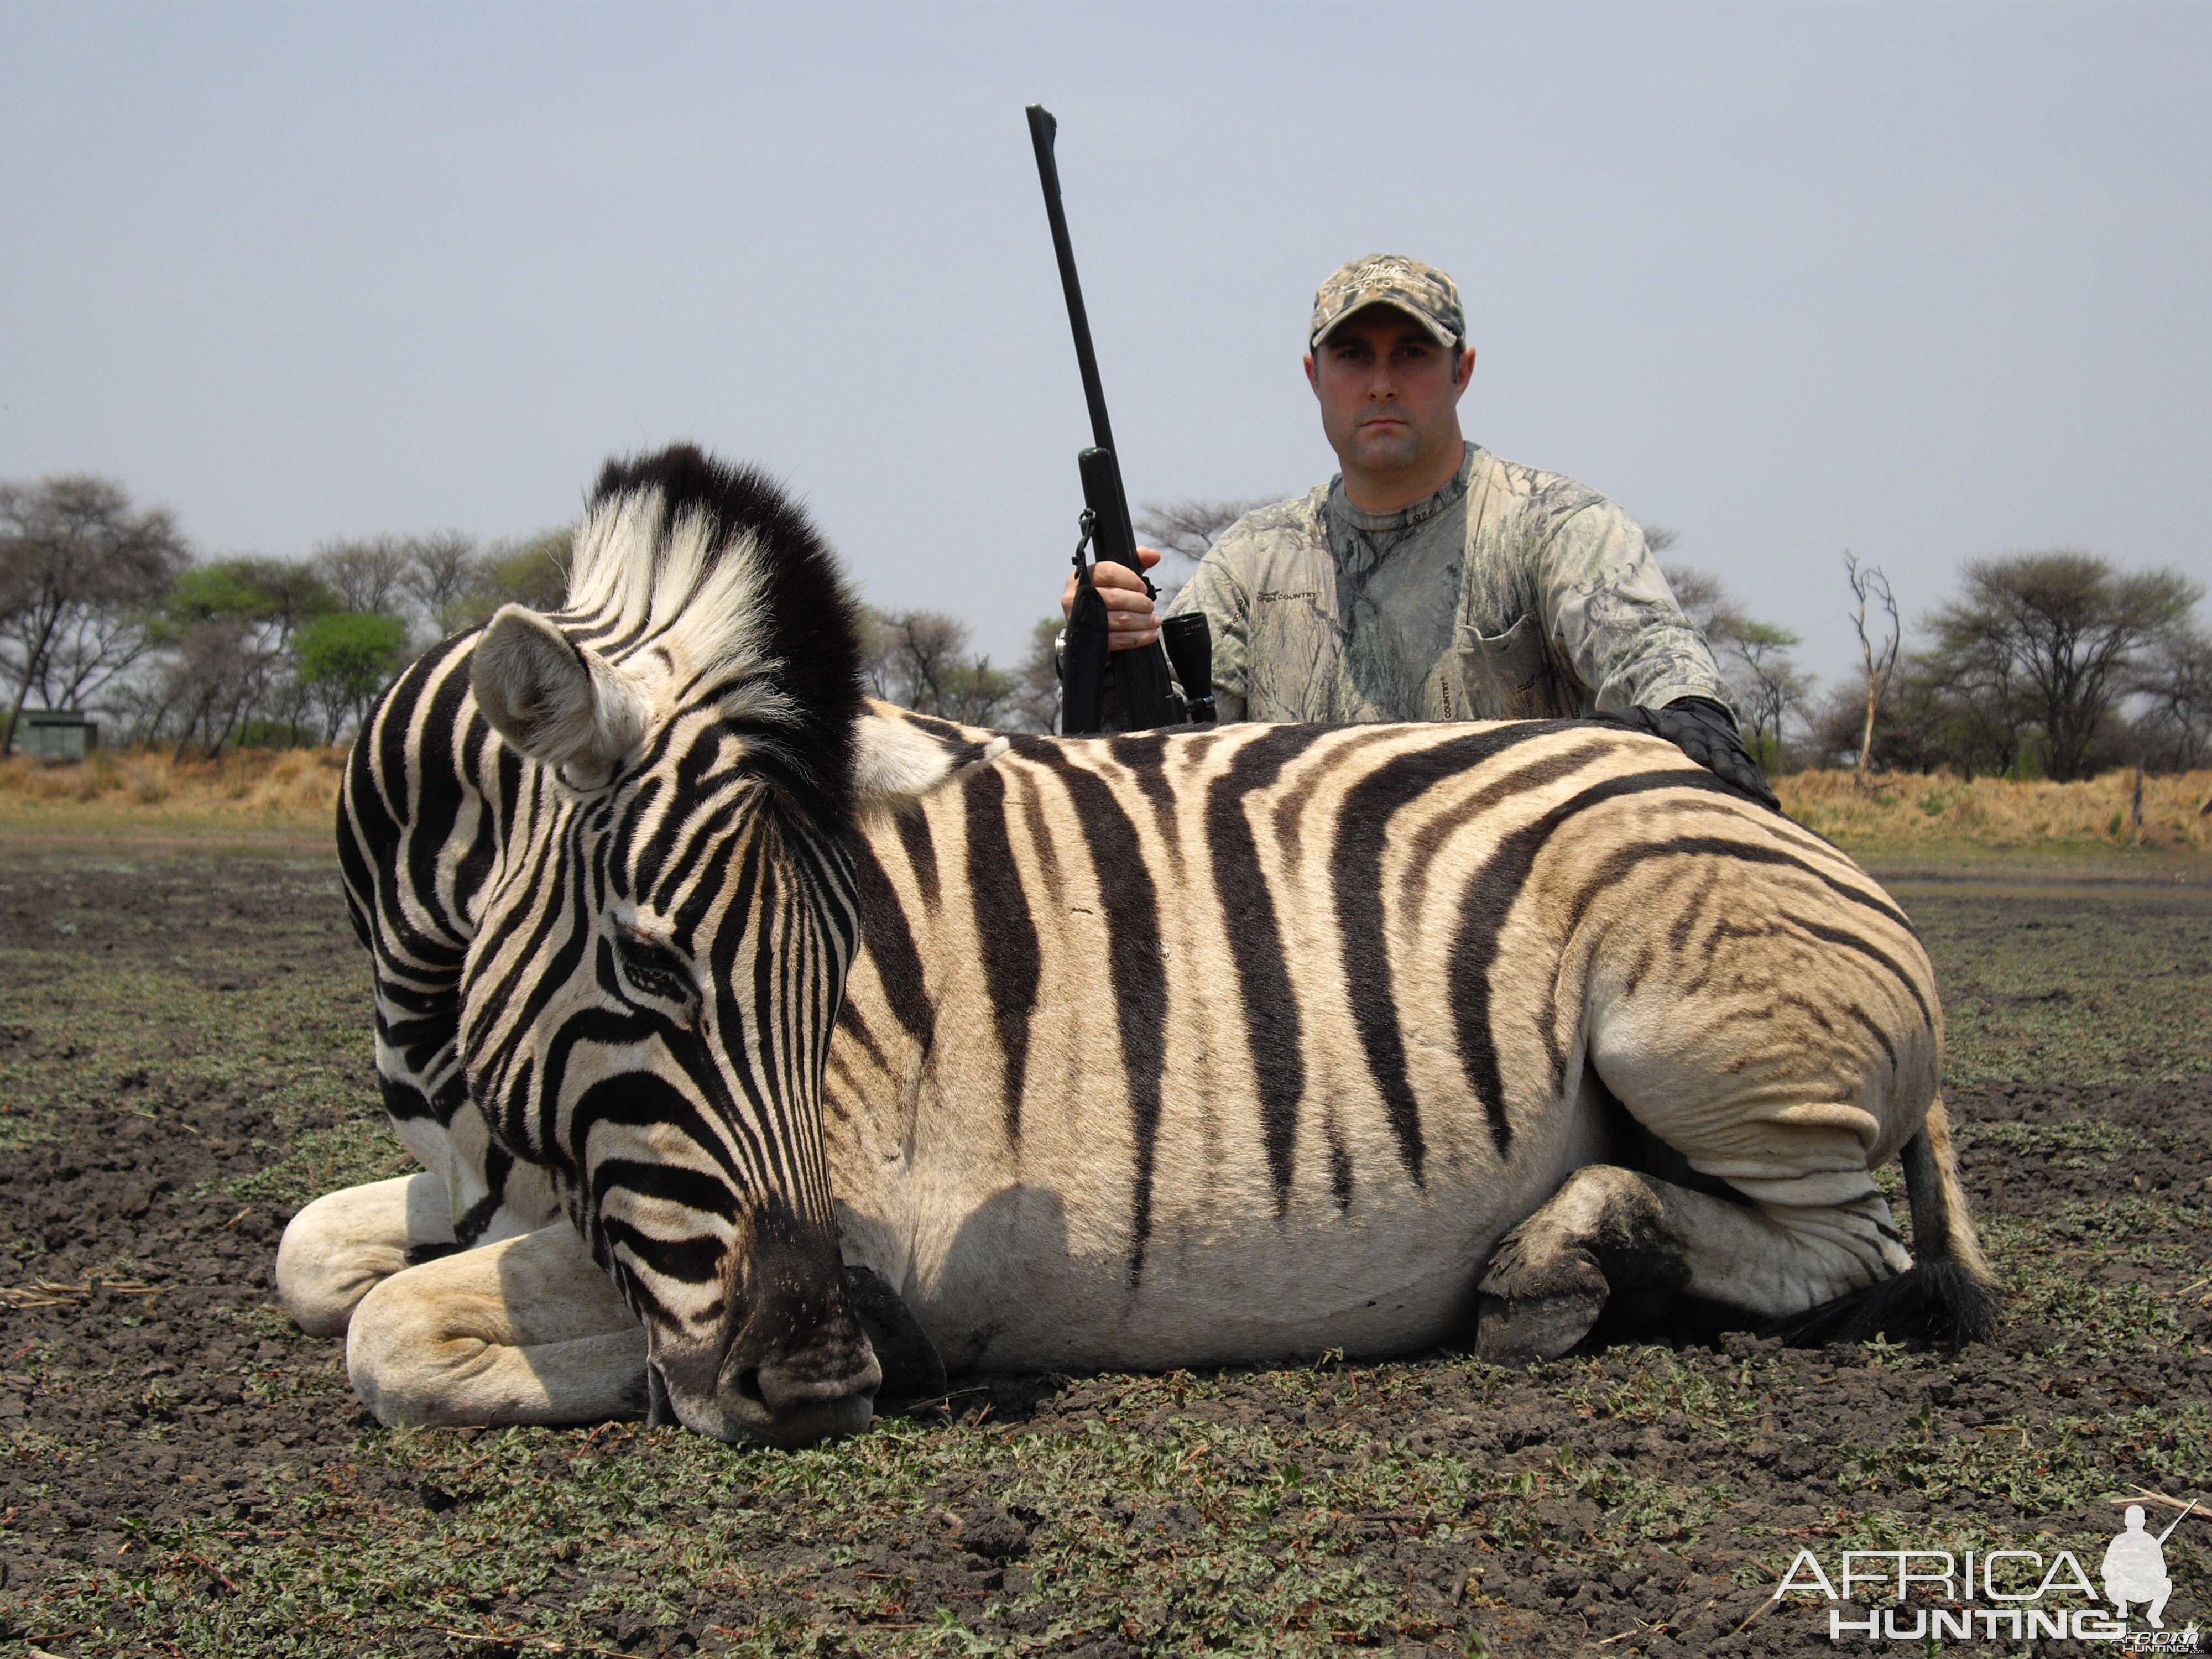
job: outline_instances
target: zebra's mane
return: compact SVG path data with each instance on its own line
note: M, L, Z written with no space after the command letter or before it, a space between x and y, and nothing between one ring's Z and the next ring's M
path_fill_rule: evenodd
M851 812L854 726L862 709L858 608L829 549L800 509L762 471L720 463L687 444L608 463L599 477L575 544L560 624L572 640L658 686L663 716L710 702L742 732L753 753L821 821L841 825Z

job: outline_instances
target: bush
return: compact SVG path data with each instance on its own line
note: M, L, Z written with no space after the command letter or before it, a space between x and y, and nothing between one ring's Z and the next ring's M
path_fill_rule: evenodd
M288 750L317 745L317 739L308 728L287 721L256 718L242 723L233 740L233 746L237 749Z

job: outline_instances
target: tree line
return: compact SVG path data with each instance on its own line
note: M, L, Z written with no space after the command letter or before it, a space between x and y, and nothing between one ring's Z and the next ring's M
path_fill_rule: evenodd
M459 532L330 541L303 562L249 556L200 559L167 510L137 507L119 483L73 474L0 485L0 675L6 678L4 752L27 707L98 711L112 742L173 744L179 758L192 749L214 756L232 746L331 743L357 725L380 690L423 645L484 619L509 599L546 607L560 601L571 536L567 529L483 546Z
M1821 766L2075 780L2119 764L2174 772L2212 764L2212 643L2194 621L2203 589L2173 570L2129 573L2093 553L2063 550L1972 559L1961 568L1960 591L1907 630L1883 572L1844 553L1838 574L1838 613L1856 633L1865 673L1824 690L1796 659L1801 636L1753 615L1709 572L1662 557L1662 568L1685 611L1711 644L1748 743L1775 773ZM1052 646L1060 619L1040 619L1022 662L1006 671L968 650L967 625L945 612L871 613L869 677L872 693L939 717L1009 729L1049 730L1057 697ZM1139 536L1166 556L1153 574L1164 604L1218 537L1261 500L1146 502L1138 518ZM1674 530L1647 525L1646 542L1662 556L1679 543Z
M572 530L485 543L456 532L329 541L302 562L257 557L199 558L168 511L136 507L118 483L74 474L0 485L0 677L4 677L5 752L25 708L97 710L112 740L218 754L229 746L335 742L357 726L382 686L429 642L481 622L509 600L550 609L562 596ZM1961 568L1960 591L1907 629L1881 570L1844 554L1838 581L1838 612L1856 635L1864 672L1823 690L1796 661L1799 636L1752 615L1708 572L1669 561L1662 566L1680 603L1713 645L1747 738L1771 771L1823 766L2074 779L2124 763L2176 771L2212 763L2212 643L2195 621L2203 589L2172 569L2129 573L2093 552L2055 550L1971 559ZM864 675L869 692L922 713L1000 729L1049 731L1056 713L1055 616L1036 623L1021 661L1003 668L971 649L969 625L942 611L867 610L864 618ZM1252 500L1145 504L1139 533L1167 556L1153 574L1164 600ZM1656 553L1672 553L1676 532L1651 525L1644 534Z
M2057 550L1970 558L1960 568L1958 591L1907 627L1882 570L1843 554L1838 605L1858 645L1862 672L1823 690L1795 661L1799 636L1749 616L1707 572L1669 563L1663 568L1684 608L1712 643L1747 737L1772 772L1826 767L2073 781L2122 765L2170 773L2212 765L2212 641L2195 620L2203 588L2172 569L2129 572L2092 551ZM1673 532L1647 527L1647 539L1662 550L1672 545Z

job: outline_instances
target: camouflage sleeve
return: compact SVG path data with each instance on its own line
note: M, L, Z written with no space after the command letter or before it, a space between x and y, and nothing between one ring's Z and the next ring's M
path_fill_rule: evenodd
M1245 706L1250 601L1247 586L1238 577L1234 566L1242 541L1238 527L1233 527L1208 552L1164 612L1163 618L1197 611L1206 616L1211 637L1212 679L1219 720L1225 722L1243 719Z
M1540 566L1547 632L1561 644L1579 680L1593 690L1597 710L1609 714L1633 705L1659 707L1688 695L1709 697L1733 709L1711 648L1679 607L1636 522L1617 505L1601 498L1564 520L1544 551Z

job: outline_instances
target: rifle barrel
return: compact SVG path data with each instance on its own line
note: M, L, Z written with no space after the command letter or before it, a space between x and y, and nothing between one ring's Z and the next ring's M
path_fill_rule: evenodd
M1030 105L1026 111L1076 349L1096 447L1111 452L1115 450L1103 393L1064 210L1054 151L1057 120L1042 105Z
M2165 1531L2159 1534L2156 1540L2161 1546L2178 1527L2181 1520L2196 1507L2197 1499L2192 1498L2190 1503Z

